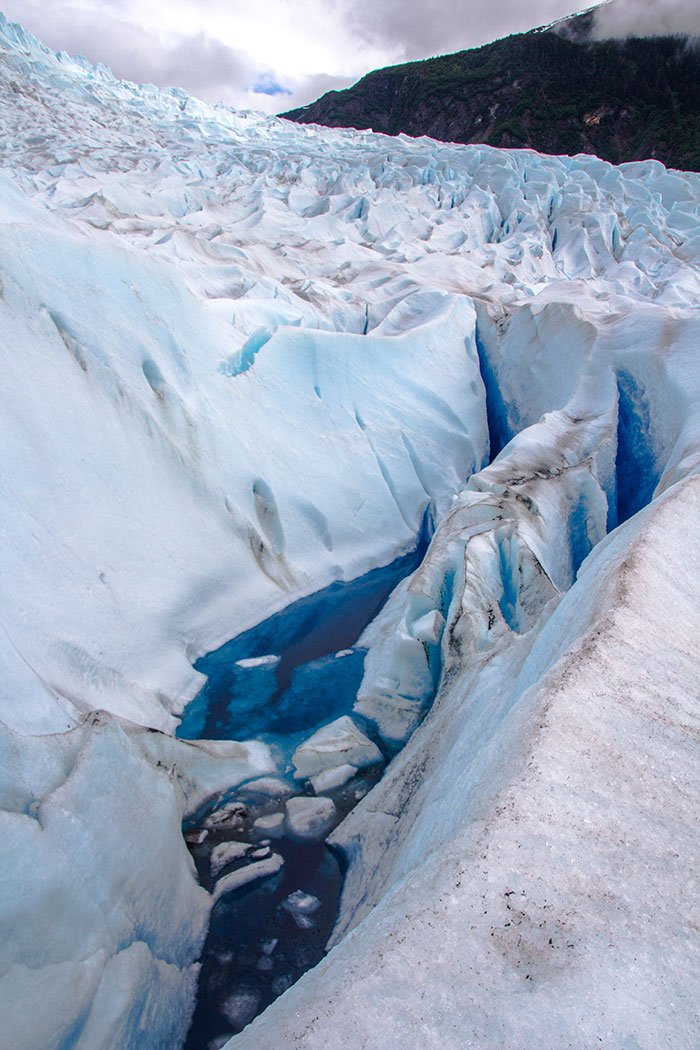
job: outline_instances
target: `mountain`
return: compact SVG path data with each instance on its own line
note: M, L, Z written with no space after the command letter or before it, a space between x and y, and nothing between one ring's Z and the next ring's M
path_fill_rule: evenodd
M592 14L586 14L546 29L515 35L476 49L373 71L346 90L328 92L312 104L283 114L288 120L334 127L370 128L376 132L420 136L461 143L486 143L498 147L525 147L552 154L591 153L614 163L654 158L673 168L700 171L700 47L683 37L630 38L625 40L591 40Z
M14 1050L244 1050L434 1047L521 1050L525 1047L691 1048L697 1038L700 664L700 176L650 161L627 164L312 127L202 103L182 92L119 82L104 68L54 52L0 17L0 308L1 404L0 979L4 1040Z

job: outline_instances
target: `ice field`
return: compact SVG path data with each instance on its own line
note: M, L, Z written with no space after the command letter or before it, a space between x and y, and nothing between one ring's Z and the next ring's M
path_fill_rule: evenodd
M0 636L0 987L4 1034L13 1050L177 1050L187 1039L200 971L209 983L194 1049L267 1050L297 1046L313 1050L530 1050L695 1050L699 1032L700 594L700 175L669 171L656 161L624 164L309 127L199 102L183 92L117 82L106 69L51 52L0 15L0 351L2 355L2 632ZM216 938L265 900L277 934L259 936L246 979Z

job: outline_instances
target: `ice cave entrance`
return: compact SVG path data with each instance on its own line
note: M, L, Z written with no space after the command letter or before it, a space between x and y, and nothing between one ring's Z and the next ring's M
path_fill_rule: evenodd
M293 604L198 660L195 668L208 676L207 683L187 708L177 736L189 739L265 739L279 756L278 775L251 781L212 801L184 830L202 884L213 893L215 901L202 957L197 1002L185 1050L211 1050L235 1034L322 957L336 919L342 880L341 861L323 842L329 832L378 781L391 754L353 707L362 678L365 651L356 644L365 627L374 619L397 584L421 564L432 532L432 518L427 511L414 550L350 582L338 582ZM327 770L320 778L292 773L295 748L325 727L352 734L358 763Z

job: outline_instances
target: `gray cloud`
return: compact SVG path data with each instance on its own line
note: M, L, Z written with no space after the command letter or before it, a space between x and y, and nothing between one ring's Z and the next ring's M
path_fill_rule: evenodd
M350 32L370 44L383 44L399 52L400 60L410 60L453 52L480 45L509 34L524 31L550 22L582 8L575 0L536 0L526 5L520 0L461 0L433 0L421 4L407 0L353 0L342 5L342 17Z
M255 68L251 59L243 52L231 48L215 38L202 34L184 40L176 46L163 52L160 67L157 71L159 85L182 86L192 93L213 102L223 98L223 93L232 89L244 90L262 75Z
M307 104L329 90L346 88L358 78L314 73L288 83L272 70L255 61L243 51L233 49L214 37L203 33L184 38L168 47L152 33L126 20L122 15L129 7L123 0L101 0L101 9L62 4L46 5L40 0L3 0L3 11L9 19L18 21L51 48L64 50L73 55L81 54L91 62L103 62L119 78L136 82L149 82L163 87L178 86L207 101L223 101L236 106L253 106L275 111L289 110ZM209 0L213 10L220 0Z
M697 0L613 0L602 5L596 13L595 36L601 39L606 38L681 34L700 35L700 5Z
M122 6L118 0L108 0L107 8L99 16L92 10L63 5L48 6L34 0L3 0L2 8L7 18L19 21L23 27L36 35L46 45L57 50L64 50L73 55L81 54L91 62L101 62L109 66L117 77L138 81L144 79L143 75L151 69L153 57L159 53L158 42L147 32L112 13L110 8L116 11Z
M3 10L7 17L18 21L48 46L107 65L118 78L138 82L150 82L160 86L180 86L206 100L217 101L244 92L255 80L270 71L256 66L249 56L204 33L184 38L168 47L154 34L120 17L121 0L103 0L102 10L55 5L52 9L34 0L3 0Z

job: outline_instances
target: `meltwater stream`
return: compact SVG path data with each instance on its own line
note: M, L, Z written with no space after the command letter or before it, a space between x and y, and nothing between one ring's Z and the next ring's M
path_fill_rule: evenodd
M416 548L410 553L349 583L338 582L292 605L197 661L196 668L208 675L207 683L186 711L177 735L189 739L263 739L273 748L281 773L251 781L216 799L184 829L202 883L216 898L202 956L198 998L185 1050L217 1050L322 957L336 919L342 880L341 865L323 840L381 776L391 755L362 716L351 714L363 673L364 651L355 643L398 583L421 563L431 534L427 516ZM316 774L302 765L294 750L320 730L340 739L337 764Z

